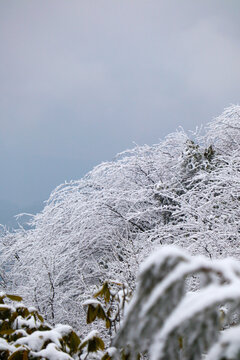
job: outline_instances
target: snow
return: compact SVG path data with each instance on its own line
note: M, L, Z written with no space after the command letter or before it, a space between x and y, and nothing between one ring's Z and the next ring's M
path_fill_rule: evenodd
M95 337L99 337L99 333L98 330L94 330L90 331L86 337L82 340L82 343L88 342L90 340L94 339Z
M219 325L228 324L234 311L240 307L240 263L232 259L210 260L200 256L193 257L189 255L178 256L183 253L174 247L167 247L150 257L145 264L141 267L142 271L139 276L139 281L136 293L130 304L125 320L113 344L117 349L127 345L135 353L150 350L150 360L159 360L164 358L189 360L194 353L194 359L200 359L206 346L210 346L218 339ZM202 275L206 280L199 283L199 289L188 293L184 287L184 282L193 276ZM184 350L188 356L176 358L176 354L179 350L178 337L184 337ZM160 277L161 273L165 274L165 278ZM198 346L195 340L198 339ZM229 352L233 348L229 347ZM237 319L238 324L240 319Z
M22 337L28 336L28 333L23 329L18 329L14 331L14 334L24 336Z
M142 322L150 315L151 310L165 295L169 311L174 309L182 299L184 287L173 292L172 299L168 299L169 290L189 274L200 271L211 285L220 286L222 281L229 285L236 283L240 273L239 263L229 261L212 261L210 266L203 258L196 258L191 263L191 257L178 248L166 249L163 245L174 244L187 249L192 255L201 254L211 259L232 256L240 259L239 205L240 183L240 106L231 106L219 117L215 119L208 125L206 135L202 138L198 135L190 136L182 130L169 135L158 144L151 146L138 146L119 155L114 161L100 164L80 180L68 182L59 186L53 191L42 212L33 217L32 224L33 228L29 230L19 229L13 233L6 231L1 238L1 274L12 287L12 293L25 294L28 303L32 303L45 314L50 321L74 324L82 332L86 331L82 320L85 315L84 310L79 305L85 299L93 294L100 281L115 278L134 290L139 264L153 251L153 255L141 268L141 274L148 276L137 288L137 292L128 308L127 316L136 315L136 319ZM162 269L164 263L169 257L180 263L173 269L176 264L167 263L166 269ZM28 320L20 319L21 326L33 326L33 319ZM95 298L83 303L87 305L97 306L99 303ZM153 289L143 292L154 275ZM163 323L169 314L164 313L164 303L160 312ZM168 335L174 322L166 323L165 331ZM140 292L144 293L144 303L137 299ZM189 306L192 316L197 310L193 305ZM136 323L133 331L140 331ZM157 251L158 247L162 248L162 252ZM163 276L165 279L157 285ZM153 323L157 322L156 316Z
M29 305L28 310L30 313L33 312L37 312L37 309L35 307L31 306L30 307Z
M62 360L73 360L73 358L69 355L61 351L60 350L55 344L51 343L47 345L46 349L41 350L37 352L32 351L33 356L37 357L41 357L45 358L49 360L57 360L55 359Z
M13 327L16 329L19 327L25 327L25 326L31 329L36 327L36 321L34 317L35 316L31 316L27 319L22 317L23 316L19 316L15 319ZM40 321L37 321L38 324L40 324Z
M59 346L61 345L59 339L61 338L61 334L55 330L52 330L48 331L36 331L30 335L26 337L20 338L16 340L16 344L25 345L26 345L31 349L34 351L40 351L45 341L49 340Z
M45 331L36 331L26 337L23 337L17 340L16 339L16 344L26 345L27 346L34 351L40 351L45 342L49 340L59 347L61 346L60 339L64 336L68 334L72 331L71 327L67 325L62 325L58 324L54 329Z
M11 305L5 304L0 304L0 308L3 309L8 309L12 311L14 309Z
M71 326L67 325L59 324L57 324L54 329L54 330L62 336L68 335L73 330Z
M177 283L181 278L185 277L190 274L198 271L202 271L206 272L214 270L216 274L220 274L224 277L225 281L235 281L239 282L239 279L236 274L232 269L232 267L240 272L240 266L237 262L232 259L225 259L220 261L216 260L209 263L209 261L203 257L199 256L194 258L193 262L180 264L172 271L170 275L163 280L160 284L155 287L150 296L147 302L143 308L140 316L144 317L152 306L156 303L157 299L161 297L168 287L170 287L173 283ZM162 256L162 261L171 251L172 246L168 248L164 249ZM172 255L178 256L178 253L174 247L173 250ZM161 259L161 250L159 250L158 255L158 259ZM161 261L158 262L161 263Z
M215 360L221 357L225 357L227 359L235 359L239 358L240 350L240 326L237 326L226 330L222 332L219 342L213 346L208 355L207 355L205 360Z
M159 249L158 249L146 259L140 268L140 273L142 274L149 270L153 268L157 269L154 271L158 272L159 269L166 258L171 257L177 257L182 258L183 261L186 261L190 259L190 255L189 257L184 250L179 247L175 246L171 246L171 247L167 246L163 246Z
M16 349L13 345L9 344L5 339L1 338L0 339L0 350L9 350L10 352L14 352Z
M31 307L27 307L21 303L15 304L13 300L3 294L4 301L11 302L11 305L7 304L1 304L2 310L9 309L11 310L7 314L3 311L4 315L7 315L5 319L0 321L0 323L3 331L0 337L0 352L6 350L10 352L9 356L14 357L19 351L27 351L29 357L45 358L49 360L58 359L66 360L73 359L66 352L76 351L78 350L67 345L68 340L75 340L72 327L68 325L57 324L53 329L45 322L38 319L39 315L35 308ZM26 313L26 319L21 315L22 311ZM4 331L6 324L7 322L10 327L8 333L8 326ZM66 340L64 337L70 335L72 336ZM30 311L35 313L28 315ZM44 328L48 328L48 330L43 331Z
M116 354L117 350L115 347L109 347L106 351L107 354L111 357L112 357Z
M150 350L151 358L153 360L159 359L159 354L161 354L162 348L167 338L172 331L183 323L189 319L193 319L196 318L196 315L202 312L207 308L209 308L214 305L216 309L219 304L235 300L240 303L240 280L239 282L234 284L221 286L213 285L207 287L197 292L193 293L189 296L184 297L183 299L176 308L167 319L162 328L156 335L154 340L154 344Z
M101 305L101 302L97 301L99 300L93 299L89 299L85 301L81 304L84 306L92 305L94 307L98 307L96 306Z

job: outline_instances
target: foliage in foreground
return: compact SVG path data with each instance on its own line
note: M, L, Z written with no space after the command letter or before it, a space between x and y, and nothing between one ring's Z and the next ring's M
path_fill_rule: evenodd
M142 265L136 291L128 306L124 321L119 329L123 306L128 300L128 293L122 284L110 281L104 283L95 296L84 303L87 308L87 322L102 321L109 332L110 341L103 341L95 330L91 331L82 341L69 325L59 325L54 328L47 324L34 308L28 308L20 303L16 305L16 301L21 301L20 297L1 293L0 301L0 359L7 360L25 360L29 359L46 360L96 359L107 360L122 358L122 360L131 359L150 358L150 360L231 360L240 360L240 319L239 315L240 303L240 263L232 259L210 260L200 256L192 257L179 248L168 246L158 250ZM187 291L193 284L194 292ZM104 354L105 344L108 346Z
M240 307L240 263L232 259L210 260L200 256L194 257L188 255L180 249L173 247L165 247L154 254L142 265L136 292L131 302L123 325L115 338L113 345L130 358L136 359L139 353L149 355L151 360L199 360L203 358L207 360L238 360L240 356L240 327L231 325L238 325L240 321L236 314ZM196 291L188 293L186 289L194 278Z
M0 296L0 360L25 360L29 359L42 360L68 360L86 358L88 354L100 350L104 350L104 343L99 337L97 332L93 331L81 342L79 337L69 325L58 325L53 327L46 323L42 317L35 308L25 306L19 302L23 299L18 296L1 293Z

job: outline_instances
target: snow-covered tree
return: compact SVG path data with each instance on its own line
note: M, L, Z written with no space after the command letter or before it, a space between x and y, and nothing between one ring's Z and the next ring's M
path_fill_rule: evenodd
M80 304L89 297L100 283L108 279L113 279L128 284L129 289L134 289L137 270L143 259L160 244L178 244L188 249L192 254L201 253L213 258L231 254L239 256L240 176L240 138L238 129L239 125L240 106L232 106L208 125L204 136L194 135L189 136L181 129L169 135L158 144L151 146L137 146L118 155L114 161L100 164L82 179L61 185L53 191L42 212L33 217L31 230L20 228L13 233L6 231L1 236L0 248L1 264L0 277L1 285L9 288L16 293L23 294L29 304L33 304L52 322L66 322L81 328L83 315Z
M8 266L7 281L15 292L28 295L29 303L33 302L50 321L80 322L79 315L81 299L93 292L93 286L99 285L99 279L118 278L133 288L135 283L135 276L139 264L152 248L152 242L148 240L148 236L157 224L162 222L162 215L156 195L156 185L160 179L165 182L171 175L167 170L172 163L176 163L182 147L186 140L186 136L182 131L168 137L164 143L151 147L145 146L136 148L119 155L116 161L101 164L81 180L61 185L52 193L42 213L36 215L33 220L33 229L29 230L19 229L14 234L6 233L2 239L2 264Z
M165 212L171 214L171 221L166 223L164 227L160 225L154 229L156 236L160 238L163 244L174 243L186 247L193 253L202 253L212 257L222 257L229 255L240 257L238 244L240 239L239 217L240 213L239 201L240 187L240 135L237 129L240 125L240 106L232 106L224 111L222 115L211 122L207 127L205 137L197 137L195 141L187 141L185 149L179 160L175 169L175 174L170 184L159 185L159 194L172 200L170 204L165 204Z

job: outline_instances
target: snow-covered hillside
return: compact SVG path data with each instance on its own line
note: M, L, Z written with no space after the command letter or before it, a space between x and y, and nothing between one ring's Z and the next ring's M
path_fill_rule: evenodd
M81 328L81 302L88 297L95 285L106 279L119 278L134 289L137 269L142 260L156 247L167 244L176 244L185 247L193 254L204 254L210 258L231 255L240 258L239 242L240 238L239 218L240 212L240 106L231 106L224 111L222 115L210 122L203 135L198 133L188 135L181 129L171 134L158 144L151 146L144 145L119 154L113 162L103 163L96 167L82 179L61 185L53 191L44 209L32 219L32 230L18 229L15 233L3 232L1 239L1 282L3 287L11 287L11 291L24 295L25 299L36 306L52 322L67 322Z

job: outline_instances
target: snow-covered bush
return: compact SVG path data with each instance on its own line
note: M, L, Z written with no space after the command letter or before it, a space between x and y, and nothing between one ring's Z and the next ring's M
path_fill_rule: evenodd
M21 303L22 297L8 294L2 292L0 295L0 359L5 360L57 360L74 360L72 359L84 360L87 358L101 358L105 349L105 345L97 330L90 331L87 336L81 340L79 336L74 331L71 326L58 324L54 327L47 323L34 307L27 307Z
M240 319L234 317L236 311L240 309L240 263L231 259L209 260L201 256L193 257L187 254L178 248L169 246L161 249L153 254L141 267L137 288L134 296L129 305L124 322L114 341L113 345L122 353L129 358L136 359L139 353L149 355L151 360L201 360L205 354L207 360L239 360L240 348L239 326L224 330L223 329L240 323ZM198 287L194 292L187 292L188 279L194 276ZM219 339L221 329L223 333Z
M57 359L62 360L70 360L80 353L80 339L70 326L66 325L59 325L54 328L44 321L44 320L34 307L25 307L22 303L16 303L16 301L20 301L23 299L18 296L1 293L0 296L0 358L3 359L19 360L34 359L40 360L41 359L53 360Z

